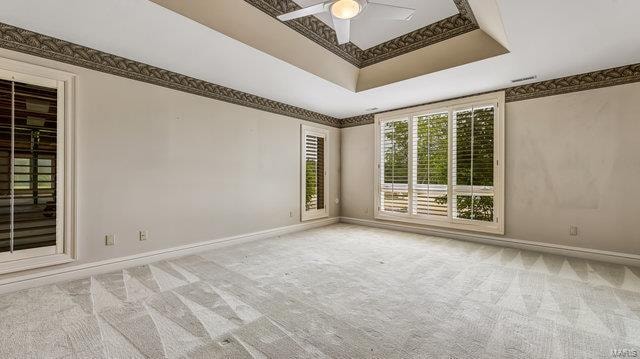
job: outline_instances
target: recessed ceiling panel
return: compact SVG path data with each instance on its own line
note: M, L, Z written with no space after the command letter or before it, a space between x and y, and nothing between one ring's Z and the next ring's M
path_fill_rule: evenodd
M353 20L351 28L351 42L363 50L385 42L423 27L454 15L459 12L453 0L374 0L378 3L413 8L417 10L411 20L405 21L384 20L368 17L366 7L363 13ZM322 2L318 0L292 0L302 7L313 5ZM328 13L315 15L322 21L333 28L331 17Z

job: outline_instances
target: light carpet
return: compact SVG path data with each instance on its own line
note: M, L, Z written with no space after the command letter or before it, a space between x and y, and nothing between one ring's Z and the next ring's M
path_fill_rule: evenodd
M341 224L269 239L251 242L74 281L49 285L0 296L0 358L609 358L640 350L640 268L590 261L427 236Z

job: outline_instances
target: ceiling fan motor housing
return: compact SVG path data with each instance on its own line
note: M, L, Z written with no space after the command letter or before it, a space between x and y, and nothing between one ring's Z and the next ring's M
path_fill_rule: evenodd
M340 19L349 20L353 19L359 16L363 11L367 4L367 0L336 0L329 5L329 9L331 14L335 17ZM352 13L357 7L357 11L353 15Z

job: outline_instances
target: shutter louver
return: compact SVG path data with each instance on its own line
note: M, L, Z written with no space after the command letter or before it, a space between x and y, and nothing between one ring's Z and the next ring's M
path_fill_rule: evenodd
M56 245L56 186L57 116L57 89L42 87L23 83L0 80L0 252L3 252Z
M494 221L494 124L495 106L490 106L460 110L454 112L453 156L454 210L454 217L489 222Z
M305 172L305 211L316 210L323 210L325 207L325 200L324 196L325 190L325 170L324 166L325 160L325 138L309 134L305 134L305 161L306 165Z
M13 86L11 82L0 80L0 252L6 252L11 250L10 238L12 231L11 227L12 223L12 206L11 183L12 153L11 149L12 145L12 138L13 94Z
M381 195L380 202L381 206L380 210L389 212L408 213L409 199L408 189L409 169L409 124L408 120L400 120L384 123L381 127L381 142L380 140L382 158L381 165Z
M448 112L422 116L415 118L413 124L413 143L412 147L413 153L413 214L448 217L448 205L447 201L448 187L448 123L449 119Z

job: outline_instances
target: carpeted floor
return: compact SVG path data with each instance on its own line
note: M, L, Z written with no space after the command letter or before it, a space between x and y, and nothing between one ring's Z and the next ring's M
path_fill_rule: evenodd
M0 358L357 358L609 358L640 349L640 269L412 234L341 224L271 239L262 240L65 283L60 283L0 296Z

